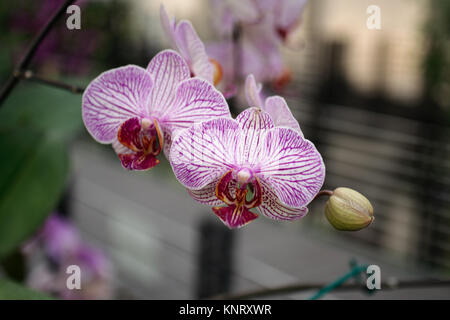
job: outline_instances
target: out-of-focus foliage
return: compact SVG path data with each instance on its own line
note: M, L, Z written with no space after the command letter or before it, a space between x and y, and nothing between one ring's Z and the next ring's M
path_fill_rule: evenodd
M81 76L89 74L96 74L104 69L121 65L134 61L138 64L146 65L152 56L145 49L145 40L137 43L135 38L130 37L132 30L131 16L128 1L121 0L99 1L78 0L74 3L81 6L81 30L67 30L65 19L69 16L64 14L40 45L33 59L30 67L33 71L41 73L54 78L58 75ZM0 41L2 50L0 50L0 82L4 82L12 70L13 66L23 54L31 40L35 36L61 4L61 0L18 0L16 1L1 1L0 6Z
M7 280L5 279L0 279L0 300L15 300L19 299L26 300L48 300L53 299L46 295L33 290L27 288L23 286Z
M430 7L430 17L425 29L426 37L428 44L428 50L424 62L424 77L427 94L439 105L443 107L450 108L450 1L446 0L432 0Z
M0 147L3 155L0 159L0 259L10 252L19 245L36 230L56 205L63 190L68 170L67 144L70 139L82 126L81 117L79 107L81 97L63 91L34 84L30 86L19 86L8 99L0 111Z

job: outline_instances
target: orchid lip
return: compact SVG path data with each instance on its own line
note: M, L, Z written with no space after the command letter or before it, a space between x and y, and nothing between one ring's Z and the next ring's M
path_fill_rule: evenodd
M241 227L257 217L258 215L249 211L249 210L262 204L262 189L259 180L254 176L250 169L244 168L237 172L237 181L242 185L235 187L235 191L233 196L230 192L230 184L234 178L233 177L233 169L224 174L217 184L216 189L216 194L217 198L223 201L228 206L224 207L214 207L213 210L225 224L232 228L237 227ZM247 195L248 191L247 186L251 183L253 193L252 198L248 200Z
M129 153L122 153L118 154L123 166L126 168L134 170L144 170L149 169L159 163L156 157L161 151L163 144L163 134L157 120L155 119L151 120L147 118L140 119L136 117L128 119L119 127L117 139L122 145L129 149Z

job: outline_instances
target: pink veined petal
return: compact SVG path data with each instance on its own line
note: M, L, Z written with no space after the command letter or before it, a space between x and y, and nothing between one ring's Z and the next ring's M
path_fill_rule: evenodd
M176 52L172 50L164 50L156 55L150 62L147 68L147 70L151 75L154 82L154 89L150 97L149 109L151 114L157 117L170 107L175 98L176 89L179 83L184 80L190 78L190 74L189 67L181 56Z
M234 162L234 154L240 129L235 120L228 118L219 118L212 120L196 124L187 129L182 131L173 139L170 155L170 162L176 177L185 187L194 190L199 190L216 181L227 171L231 169Z
M216 206L221 205L223 204L222 200L218 199L216 195L216 190L217 180L219 179L214 179L212 183L207 184L204 188L197 190L186 189L191 197L195 200L203 204L205 204L209 206Z
M261 153L259 154L260 166L257 176L273 190L284 205L296 208L300 208L306 206L315 196L320 190L323 184L325 176L325 167L321 156L313 144L309 141L301 137L299 133L289 128L276 127L267 134L262 144Z
M170 19L165 8L164 4L161 4L160 9L160 16L161 24L165 34L168 38L171 46L172 48L177 49L177 46L175 38L175 31L176 25L175 20L174 18Z
M245 110L237 116L236 120L242 130L242 134L240 137L239 144L234 152L237 153L237 161L239 165L252 167L258 164L259 160L258 156L261 152L261 148L263 145L264 138L268 131L274 127L273 122L268 113L259 108L253 107Z
M82 103L82 115L84 123L88 131L98 142L105 143L111 143L116 138L118 129L121 124L129 118L146 116L148 112L146 108L148 104L153 88L153 82L151 76L145 69L133 65L129 65L104 72L91 82L83 94Z
M206 81L199 78L192 78L182 82L178 87L176 91L176 98L168 110L167 108L160 118L161 123L169 127L173 130L183 128L188 128L194 123L222 117L231 117L229 109L226 101L222 94L211 84Z
M221 177L220 176L212 182L207 185L202 189L196 190L187 189L190 196L195 200L203 204L211 206L217 206L224 205L223 201L217 198L216 191L217 184ZM236 180L231 180L228 186L229 192L232 197L235 197Z
M250 107L262 107L262 103L260 95L261 88L261 84L258 85L253 74L249 74L246 79L245 87L245 91L247 102L248 102Z
M198 190L194 190L188 189L187 190L190 196L195 200L203 204L211 206L216 206L221 205L224 203L219 199L218 199L215 193L216 186L217 182L218 179L216 179L211 183L210 183L203 188Z
M264 110L269 113L276 126L283 126L291 128L299 133L303 138L303 134L301 130L298 122L293 116L284 98L277 96L273 96L266 99L265 104Z
M179 22L176 28L176 40L178 48L190 65L193 74L211 83L213 82L213 67L209 60L205 47L202 41L201 41L192 25L189 21L184 20Z
M294 220L299 219L306 215L309 209L305 207L298 208L294 208L287 206L280 202L279 198L267 183L261 181L262 191L263 189L262 204L258 208L261 214L263 214L268 217L275 220Z

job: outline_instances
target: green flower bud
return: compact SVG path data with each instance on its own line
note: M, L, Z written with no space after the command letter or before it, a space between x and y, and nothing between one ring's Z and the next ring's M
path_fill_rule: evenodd
M325 213L328 220L336 229L346 231L356 231L367 227L374 219L372 206L368 199L358 192L348 188L340 187L336 188L326 204Z

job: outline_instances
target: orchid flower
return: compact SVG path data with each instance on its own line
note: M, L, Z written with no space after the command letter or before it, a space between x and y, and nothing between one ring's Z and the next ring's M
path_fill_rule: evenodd
M50 258L54 261L60 261L67 255L73 254L81 244L81 238L76 227L65 220L65 219L56 214L52 214L46 221L44 225L37 235L27 242L23 248L24 253L30 253L42 244L44 250L48 256Z
M163 4L160 8L160 18L163 29L171 44L172 48L180 53L187 63L193 76L197 76L216 85L220 83L223 71L221 65L214 59L208 57L203 43L196 32L190 21L182 20L177 24L174 18L170 19Z
M280 49L282 43L274 28L272 23L268 21L272 16L267 16L262 21L255 24L247 25L241 29L241 34L237 44L230 39L226 39L222 41L207 44L206 49L209 56L216 60L223 68L223 81L225 85L235 82L237 78L244 77L248 74L254 74L260 81L267 82L272 82L276 81L284 75L285 69ZM239 59L239 61L234 60Z
M312 143L304 138L298 131L285 127L277 127L268 113L258 108L254 107L245 110L235 119L221 118L198 123L180 133L174 140L171 148L170 161L176 177L188 190L189 194L196 200L204 204L213 206L213 212L230 228L240 228L259 216L250 210L256 207L261 214L276 220L292 220L301 218L308 212L306 207L320 190L325 176L325 168L320 154Z
M63 299L106 299L112 297L112 284L113 268L107 256L100 250L85 244L82 240L78 229L68 220L56 214L52 214L46 221L40 232L29 241L23 248L23 252L28 261L33 261L34 266L27 277L27 284L35 289L49 293ZM82 281L81 290L69 290L66 285L67 275L67 267L71 265L75 265L79 266L82 274L81 283ZM47 259L41 260L42 256Z
M306 4L307 0L256 0L260 10L268 14L273 16L273 27L276 31L280 38L285 41L289 35L298 25L300 21L301 14Z
M243 32L237 48L235 43L230 40L208 43L206 47L209 56L218 61L223 69L223 74L221 84L227 90L222 92L236 92L236 83L239 78L242 78L249 74L253 74L259 79L264 82L277 82L285 76L286 69L283 63L278 40L271 30L267 32L255 26ZM265 34L265 37L261 37L260 34ZM240 61L235 61L237 57ZM275 39L271 42L270 38Z
M145 170L151 168L160 162L156 157L163 148L167 156L170 149L171 138L175 131L183 128L187 128L196 122L203 121L219 117L230 117L228 106L222 94L206 81L199 78L190 78L189 67L181 56L173 50L165 50L156 55L150 62L146 69L134 65L130 65L110 70L103 73L90 83L83 96L82 103L82 115L85 126L94 139L101 143L112 144L122 163L123 167L132 170Z
M232 84L239 77L243 77L249 74L254 74L260 81L272 83L275 88L279 89L284 87L291 79L291 72L283 63L281 48L287 41L287 37L298 25L306 0L241 0L237 1L231 0L212 0L214 15L218 17L215 21L219 22L218 28L219 32L223 37L222 41L206 45L207 54L219 62L223 70L223 82ZM240 38L236 45L230 37L233 26L240 24ZM241 60L236 63L232 61L237 57ZM238 65L240 70L230 71ZM238 44L238 48L233 47Z
M239 23L254 23L259 19L260 15L258 7L256 2L252 0L211 0L212 10L214 13L214 19L213 23L221 35L231 35L234 26Z
M296 131L303 137L303 134L301 130L298 122L293 116L284 98L280 96L273 96L266 98L264 102L261 96L262 84L257 84L254 76L251 74L247 76L245 87L245 92L248 103L250 107L258 107L265 111L269 114L273 121L275 126L281 126L288 127Z

